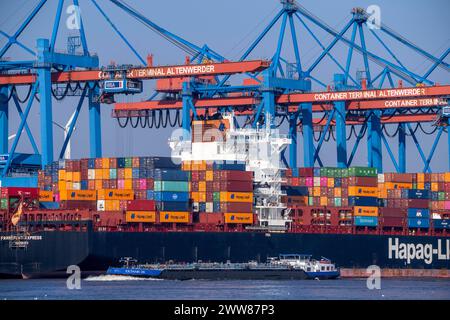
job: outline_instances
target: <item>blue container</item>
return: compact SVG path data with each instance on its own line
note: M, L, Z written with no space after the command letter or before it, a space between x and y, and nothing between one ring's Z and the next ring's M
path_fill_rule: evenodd
M373 207L378 206L378 198L376 197L365 197L355 196L352 196L348 197L349 206L369 206Z
M245 171L246 167L245 162L239 161L222 161L218 162L214 162L213 165L213 169L216 170L228 170Z
M139 168L132 168L132 178L134 179L138 179L139 177Z
M365 226L376 227L378 224L378 218L376 217L357 216L356 216L354 216L354 225L357 226Z
M81 188L81 190L87 190L88 188L88 182L87 180L83 180L80 182Z
M313 168L313 171L314 177L320 177L320 168Z
M154 191L152 190L147 190L147 200L154 200Z
M431 200L434 201L438 201L439 199L439 192L432 191L431 194Z
M88 160L88 169L95 169L95 159L91 159L93 158L89 159Z
M413 189L402 189L402 198L411 199L430 199L430 192L429 190Z
M125 168L126 164L125 158L121 157L122 158L117 158L117 168Z
M433 219L433 227L436 229L445 229L450 230L450 219Z
M189 193L187 192L173 192L166 191L162 192L154 192L154 200L158 201L171 202L185 202L189 201Z
M424 209L408 208L407 212L407 216L410 218L422 218L429 219L430 215L430 210L428 209Z
M299 186L282 186L282 190L285 191L288 196L307 196L309 195L308 188L309 187Z
M199 205L199 212L206 212L206 203L204 202L200 202Z
M424 189L429 190L431 190L431 182L425 182L424 185Z
M342 187L342 178L336 177L334 179L334 187Z
M293 168L292 171L292 176L294 177L298 177L299 175L299 169L297 168Z
M216 212L221 212L220 206L220 202L214 202L213 205L213 211Z
M39 204L40 208L45 209L59 209L59 202L40 202Z
M189 181L189 172L185 171L178 170L164 169L157 169L153 170L153 176L155 180L168 181Z
M408 227L413 228L429 228L430 224L430 220L429 219L419 218L408 218Z
M156 203L156 206L159 211L190 211L190 206L188 202L162 202L160 201Z

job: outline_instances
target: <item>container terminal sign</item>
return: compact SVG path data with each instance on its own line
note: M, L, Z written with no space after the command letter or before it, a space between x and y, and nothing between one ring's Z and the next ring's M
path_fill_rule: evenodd
M375 99L398 98L416 96L427 96L427 88L401 88L399 89L371 90L357 91L330 92L323 92L314 94L313 97L314 101L325 101L348 100Z

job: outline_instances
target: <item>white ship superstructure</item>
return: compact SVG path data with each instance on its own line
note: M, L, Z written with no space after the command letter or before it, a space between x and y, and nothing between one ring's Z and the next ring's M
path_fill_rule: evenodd
M191 139L184 139L178 130L169 141L173 158L183 161L240 161L245 162L247 171L254 171L254 194L255 198L254 207L260 222L260 227L275 231L284 231L289 222L288 215L288 209L281 202L282 191L281 186L282 180L281 171L286 168L282 165L281 157L282 151L292 142L287 136L280 134L278 129L270 128L270 119L267 115L266 125L255 128L236 128L233 119L233 114L228 114L223 117L229 124L229 128L221 132L214 130L207 131L201 134L217 137L217 139L204 139L210 142L204 142L203 138L198 141Z

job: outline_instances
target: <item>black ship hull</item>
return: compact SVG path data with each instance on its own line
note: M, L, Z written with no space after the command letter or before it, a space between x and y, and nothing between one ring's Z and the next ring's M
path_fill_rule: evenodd
M117 265L121 257L132 257L143 263L166 262L171 260L181 262L207 261L220 262L243 262L251 260L265 262L267 258L288 253L310 254L317 258L324 257L328 258L341 268L365 268L374 264L380 268L405 269L450 269L450 237L420 236L325 234L276 233L269 234L253 232L92 232L45 231L36 233L27 238L12 238L10 233L0 233L0 276L5 277L36 277L52 275L64 275L68 266L73 265L79 266L82 272L87 274L106 270L110 265Z

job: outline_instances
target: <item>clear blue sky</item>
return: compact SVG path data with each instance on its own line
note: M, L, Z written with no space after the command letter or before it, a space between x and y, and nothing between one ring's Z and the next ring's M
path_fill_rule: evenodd
M218 52L230 59L237 59L282 6L278 0L214 1L201 0L191 1L143 1L129 0L127 2L156 23L200 46L205 43ZM350 18L350 10L354 7L364 7L375 4L381 8L381 21L435 56L439 56L450 45L448 12L450 12L449 0L412 1L404 0L355 1L351 0L329 1L306 0L300 3L331 26L340 29ZM102 120L103 148L105 156L146 155L169 155L169 148L165 145L172 129L121 129L111 117L112 105L102 105ZM155 64L183 64L185 53L146 28L105 0L97 1L142 56L152 52ZM105 21L89 0L80 0L83 21L87 31L89 50L98 53L101 66L111 62L136 64L140 63ZM0 30L12 34L38 1L34 0L0 0ZM49 0L35 20L19 39L31 48L35 48L35 42L38 37L50 38L57 2ZM72 154L75 158L88 157L88 115L84 107L73 137ZM388 38L383 37L403 63L417 73L424 73L430 62ZM302 59L307 66L320 54L320 49L300 24L296 24ZM280 24L278 24L249 58L270 58L275 51ZM432 165L433 171L445 171L448 167L447 136L443 134ZM54 120L64 124L76 106L77 100L70 98L61 103L54 103ZM339 69L327 58L314 75L328 84ZM414 144L410 138L407 145L409 171L417 171L423 167ZM336 165L335 144L331 141L322 150L322 158L327 165ZM29 124L39 145L38 105L35 104L29 118ZM64 25L68 14L63 14L57 49L65 50L67 35L71 33ZM146 81L146 95L119 97L118 101L137 101L147 98L154 82ZM29 59L30 55L14 46L6 55L12 59ZM449 76L446 71L438 70L429 77L434 81L449 84ZM366 142L361 144L354 164L366 165ZM372 36L367 35L368 49L387 58ZM11 107L10 134L15 133L19 123L17 113ZM332 52L344 65L347 47L340 45ZM293 62L291 39L286 38L283 57ZM62 144L62 132L55 126L55 158ZM24 134L17 150L31 153L31 146ZM331 41L331 37L309 24L320 40L326 44ZM420 134L426 155L431 148L432 138ZM362 58L356 53L353 74L363 68ZM393 166L384 149L385 170L393 170ZM394 138L390 143L395 155L397 146ZM350 140L348 147L351 151L354 140ZM5 44L5 39L0 37L0 45ZM374 72L379 69L371 63ZM303 158L299 151L300 164ZM66 0L66 7L71 3ZM389 128L391 132L396 128Z

